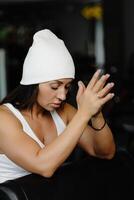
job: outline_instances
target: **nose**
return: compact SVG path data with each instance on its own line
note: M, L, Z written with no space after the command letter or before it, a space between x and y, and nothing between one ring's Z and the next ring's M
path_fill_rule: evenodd
M66 95L67 93L65 89L62 89L58 91L57 98L61 100L62 101L64 101L66 99Z

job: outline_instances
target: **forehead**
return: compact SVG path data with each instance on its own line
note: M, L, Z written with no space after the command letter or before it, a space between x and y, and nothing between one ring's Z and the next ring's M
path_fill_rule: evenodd
M71 78L66 78L62 79L54 80L42 83L38 84L40 85L44 85L53 84L68 84L72 82L74 80Z
M71 78L66 78L62 79L54 80L47 82L48 83L52 84L53 83L66 84L71 83L73 79Z

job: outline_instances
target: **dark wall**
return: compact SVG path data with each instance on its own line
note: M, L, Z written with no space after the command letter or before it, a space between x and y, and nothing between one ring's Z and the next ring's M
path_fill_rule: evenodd
M111 118L112 128L116 136L116 141L122 146L128 149L134 154L134 139L133 135L134 131L134 94L133 90L134 80L134 0L117 0L119 1L113 0L103 0L104 12L104 36L105 40L104 41L105 46L106 62L106 68L108 72L110 72L113 81L114 81L115 85L114 89L115 95L111 110L110 109L111 114Z
M134 1L132 0L121 0L115 1L117 0L112 0L106 1L108 0L103 0L104 12L104 29L105 47L106 61L107 65L114 66L117 68L118 74L120 74L123 79L129 78L129 61L131 56L134 52Z
M126 1L128 0L124 0L124 27L125 41L124 45L125 45L124 51L125 59L126 63L125 61L125 71L127 74L128 75L129 70L131 71L131 69L129 69L129 68L133 67L134 69L134 63L133 66L130 64L129 66L130 59L132 59L131 55L132 57L133 55L133 61L134 59L134 1L132 0Z
M88 39L88 21L81 14L81 10L84 5L80 3L74 3L76 4L66 2L52 3L43 2L37 3L39 2L23 3L15 3L1 4L0 9L0 46L6 49L7 76L8 86L8 91L12 90L19 82L21 78L22 68L23 62L28 49L32 42L32 37L35 32L42 29L46 28L50 29L62 39L63 39L70 52L73 56L77 54L78 55L87 54L86 50L86 42Z
M111 66L115 65L114 66L120 71L123 67L124 61L124 35L123 14L124 16L123 9L123 0L117 0L119 1L113 0L108 0L110 1L105 0L103 1L104 13L104 36L105 40L104 41L105 47L106 63Z

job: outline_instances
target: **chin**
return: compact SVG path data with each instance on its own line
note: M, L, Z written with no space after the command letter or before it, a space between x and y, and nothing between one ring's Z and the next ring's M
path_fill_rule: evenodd
M48 111L54 111L55 109L56 108L52 108L48 109Z
M44 110L50 111L54 111L56 109L52 107L48 107L43 109L46 109Z
M45 106L38 104L40 112L41 110L44 111L42 110L46 111L51 112L49 111L54 111L56 109L53 107L49 106Z

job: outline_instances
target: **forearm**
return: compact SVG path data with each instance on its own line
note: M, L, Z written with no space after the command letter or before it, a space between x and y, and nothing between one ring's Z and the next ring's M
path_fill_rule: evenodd
M99 131L93 130L94 131L93 138L94 146L94 150L96 154L101 156L101 155L105 157L109 157L109 158L113 157L113 156L115 152L115 145L113 135L110 128L109 127L107 123L106 123L104 127L100 130ZM91 122L93 127L97 129L100 129L103 125L105 122L105 120L101 112L96 116L91 118Z
M84 119L83 116L79 110L75 115L62 134L54 140L51 144L47 145L44 149L40 150L38 155L39 159L41 162L42 169L40 170L43 171L44 169L44 165L46 170L48 173L47 177L48 176L54 173L55 170L63 163L73 150L78 142L78 141L87 125L88 121L88 119ZM44 176L46 176L45 171L44 172Z

